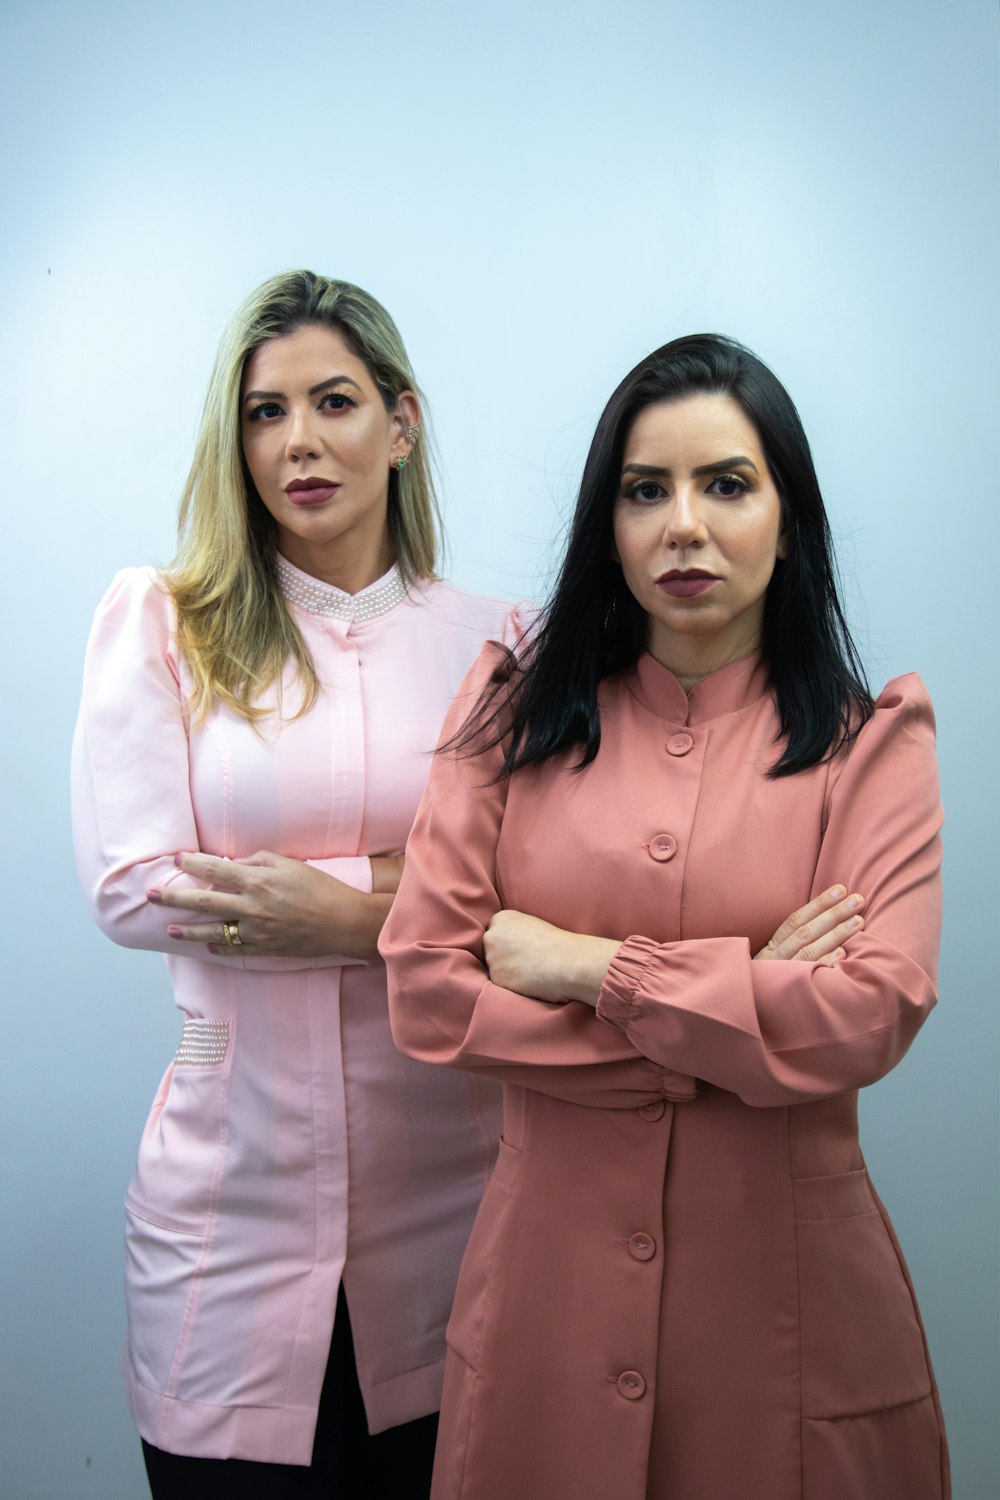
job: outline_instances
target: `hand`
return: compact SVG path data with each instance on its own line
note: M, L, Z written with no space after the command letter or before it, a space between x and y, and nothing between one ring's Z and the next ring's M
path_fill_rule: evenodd
M863 897L856 893L848 895L843 886L833 886L791 915L781 925L763 949L753 956L755 960L787 960L817 963L832 967L847 955L842 945L864 927L864 919L859 914L865 903Z
M224 923L238 923L240 943L232 947L239 956L252 955L308 957L334 954L365 959L374 957L376 938L391 904L391 895L368 895L301 861L262 851L246 859L230 860L194 853L177 855L176 863L184 873L209 883L208 889L166 886L148 891L148 899L162 906L195 912L200 920L169 925L166 932L179 943L204 943L214 952L227 951Z
M494 915L484 935L484 952L490 979L497 985L534 999L558 1002L576 999L595 1006L611 960L621 944L617 941L573 933L518 911L504 910Z

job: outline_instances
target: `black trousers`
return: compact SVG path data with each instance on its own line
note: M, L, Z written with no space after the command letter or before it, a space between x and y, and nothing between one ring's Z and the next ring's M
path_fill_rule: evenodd
M320 1500L428 1500L438 1419L436 1413L370 1437L356 1371L352 1334L342 1286L339 1293L331 1347L320 1399L312 1460L309 1466L260 1463L242 1459L208 1459L167 1453L143 1441L142 1447L153 1500Z

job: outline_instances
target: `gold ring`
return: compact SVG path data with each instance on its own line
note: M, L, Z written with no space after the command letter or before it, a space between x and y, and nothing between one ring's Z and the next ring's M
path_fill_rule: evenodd
M232 946L238 946L242 944L242 940L239 933L238 922L223 922L223 932L226 944Z

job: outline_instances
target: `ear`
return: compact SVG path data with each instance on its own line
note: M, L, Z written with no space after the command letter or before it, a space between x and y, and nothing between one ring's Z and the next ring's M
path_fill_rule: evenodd
M407 429L419 429L422 421L418 397L411 390L404 390L398 395L391 419L394 429L394 436L390 451L390 457L393 461L408 457L415 443L420 439L407 436Z

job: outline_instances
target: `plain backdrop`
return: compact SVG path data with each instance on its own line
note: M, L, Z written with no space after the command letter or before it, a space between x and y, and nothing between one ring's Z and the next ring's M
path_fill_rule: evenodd
M4 1500L134 1500L146 1492L119 1381L121 1201L147 1107L180 1030L159 958L115 949L92 927L78 892L68 833L67 763L84 642L93 608L119 566L171 558L175 512L218 334L237 302L266 275L301 264L363 284L397 318L433 411L454 580L497 595L543 597L591 431L612 386L650 348L684 331L723 330L751 344L785 380L804 416L840 547L846 598L876 688L898 671L919 670L937 703L947 827L947 904L940 1005L899 1070L863 1098L867 1160L893 1216L917 1283L950 1429L958 1500L996 1497L997 1296L996 643L998 516L996 21L994 0L842 0L834 7L793 0L644 0L298 6L235 0L1 0L2 256L3 610L3 939L0 1493Z

